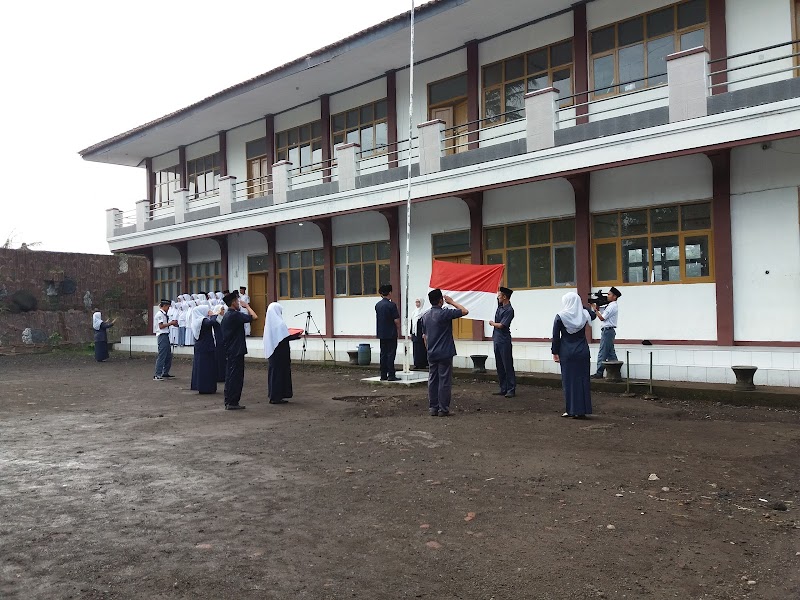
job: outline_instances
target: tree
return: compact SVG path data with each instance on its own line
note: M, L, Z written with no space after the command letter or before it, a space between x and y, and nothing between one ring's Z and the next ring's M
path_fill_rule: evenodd
M0 249L14 249L15 238L18 236L16 230L12 230L8 235L5 240ZM38 242L26 243L24 242L20 243L19 249L27 250L37 246L41 246L42 242Z

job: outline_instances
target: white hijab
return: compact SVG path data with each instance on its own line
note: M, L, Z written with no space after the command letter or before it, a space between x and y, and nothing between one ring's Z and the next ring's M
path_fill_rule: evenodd
M264 357L267 359L272 356L276 348L283 340L289 336L289 332L282 316L282 306L276 302L272 302L267 309L263 338L264 348Z
M573 334L583 329L586 323L590 321L590 315L583 307L580 296L574 292L568 292L562 298L564 309L558 313L568 333Z
M97 311L93 313L92 318L93 328L98 331L100 330L100 326L103 322L102 318L101 313L100 311Z
M203 305L195 307L192 311L191 328L195 340L199 339L203 320L208 317L209 306Z
M411 321L410 325L411 329L411 334L414 335L416 334L416 325L419 318L427 311L425 308L425 302L424 298L415 298L415 307L411 315ZM417 309L416 304L417 300L420 302L420 306Z

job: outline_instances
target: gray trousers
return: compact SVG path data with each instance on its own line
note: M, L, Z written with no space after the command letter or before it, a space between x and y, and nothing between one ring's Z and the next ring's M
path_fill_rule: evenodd
M607 360L618 361L614 346L616 334L616 329L608 328L601 330L601 339L597 362L597 369L596 373L602 377L605 368L602 363Z
M169 333L157 335L158 348L158 352L155 371L155 376L162 376L165 374L169 374L172 362L172 352L169 340Z
M429 402L429 410L436 411L448 413L451 399L452 383L452 357L445 360L435 361L429 361L429 368L428 390Z

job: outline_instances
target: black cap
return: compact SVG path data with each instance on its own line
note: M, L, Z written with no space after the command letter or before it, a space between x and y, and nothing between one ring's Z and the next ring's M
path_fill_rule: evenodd
M226 306L230 307L234 301L238 298L238 292L234 293L230 293L226 295L223 297L223 301L226 305Z
M380 295L384 295L383 296L387 295L392 292L393 288L391 284L384 284L380 286L379 291Z
M510 298L514 291L509 288L500 286L499 291L505 295L506 297Z
M238 288L241 290L246 290L246 286L243 285Z
M161 299L159 305L159 306L170 305L171 305L171 301L167 299Z
M620 291L615 287L611 287L609 291L619 298L622 295Z

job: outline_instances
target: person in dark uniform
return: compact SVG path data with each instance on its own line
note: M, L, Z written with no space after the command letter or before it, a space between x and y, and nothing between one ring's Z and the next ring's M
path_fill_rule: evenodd
M244 358L247 353L245 330L244 325L259 318L245 302L240 304L238 293L226 295L223 300L228 309L224 316L222 323L222 329L227 359L224 394L225 410L232 410L245 409L239 404L241 397L244 380ZM240 313L240 308L245 308L248 314Z
M96 362L105 362L109 357L107 335L107 329L113 326L116 320L108 320L104 321L101 316L100 310L93 312L94 346Z
M195 338L193 362L191 385L191 389L197 391L201 394L212 394L217 392L217 378L216 341L213 331L213 326L216 322L216 311L206 305L195 307L192 322L192 334ZM220 338L218 343L223 344Z
M595 318L595 313L584 308L577 293L571 291L562 297L563 308L554 319L551 350L554 361L561 365L562 383L565 400L565 411L561 417L586 418L592 411L590 391L590 352L586 337L585 329L588 323Z
M376 336L380 341L380 380L385 381L399 381L400 379L396 377L395 362L398 340L400 333L400 317L397 305L390 299L393 289L391 284L380 285L379 292L382 298L375 306L376 316Z
M492 335L495 358L500 390L493 394L511 398L515 396L516 382L512 351L512 341L510 331L510 326L514 316L514 310L510 303L510 297L514 291L506 287L500 287L497 296L499 305L494 320L488 322L493 329Z

